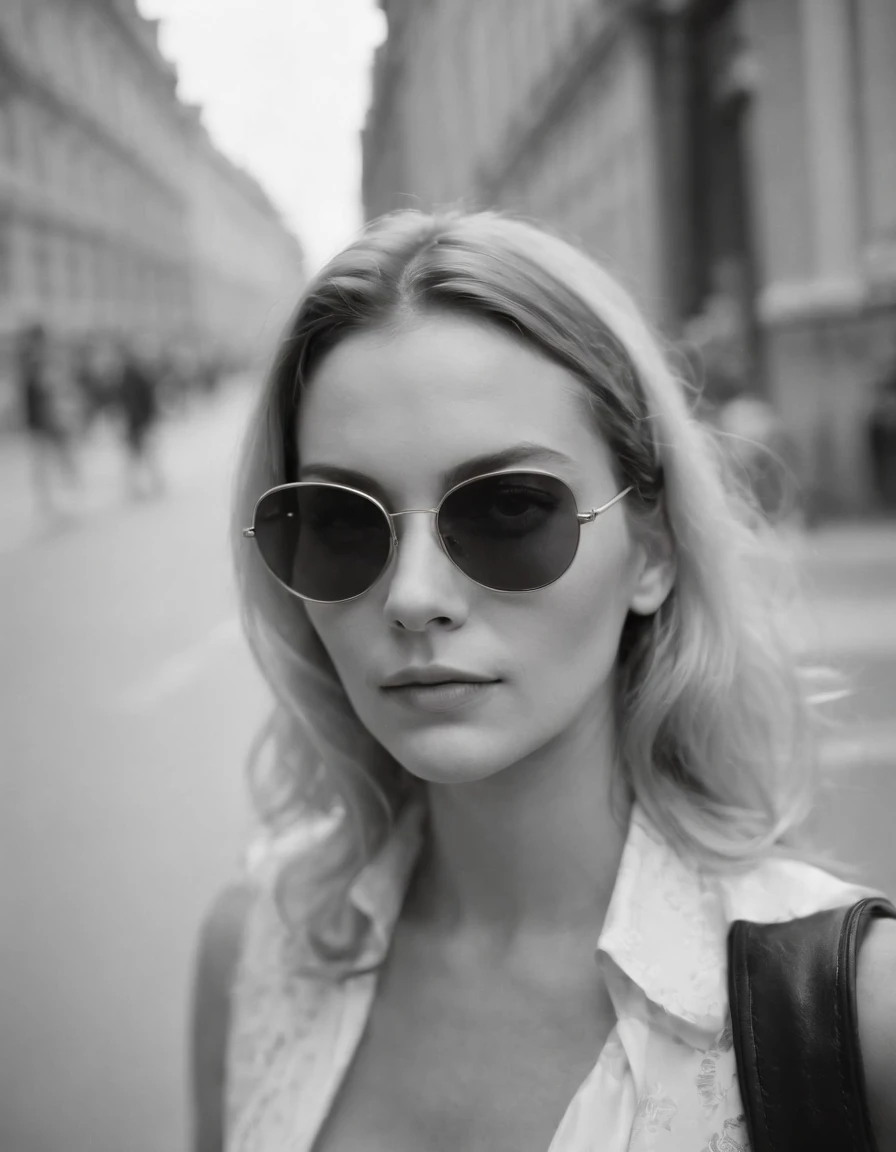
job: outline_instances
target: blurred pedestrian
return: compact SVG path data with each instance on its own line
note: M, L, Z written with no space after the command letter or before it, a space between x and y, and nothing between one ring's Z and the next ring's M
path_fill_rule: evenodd
M122 353L119 382L119 403L122 417L129 487L132 495L137 498L161 494L165 488L159 459L157 428L160 416L158 384L152 363L145 353L132 346L125 346Z
M55 515L70 507L66 498L78 485L80 479L73 443L72 430L66 420L66 406L60 392L65 385L60 369L59 349L54 349L51 338L42 324L34 323L21 334L18 352L18 374L25 429L29 439L34 491L38 505L43 513Z
M202 364L199 373L201 387L206 396L214 396L217 392L220 385L222 374L219 357L209 354Z
M890 512L896 511L896 360L875 384L868 419L867 433L872 476L876 494L883 508Z
M756 1146L748 1126L767 1106L800 1128L807 1094L817 1115L869 1132L871 1103L886 1148L896 1135L885 1123L896 1067L887 1021L896 1019L896 993L886 957L896 955L896 932L867 933L869 889L828 872L805 829L816 789L816 720L797 652L789 646L776 546L725 485L708 429L694 418L658 343L634 302L601 266L551 234L496 214L430 216L408 211L378 220L319 274L298 306L251 419L235 490L234 551L247 638L277 703L251 777L260 831L244 880L215 905L199 947L194 1021L195 1149L469 1148L687 1152ZM809 1046L829 1062L821 1082L765 1068L781 1054L758 1046L771 1026L798 1063ZM854 956L873 945L873 978L859 988L861 1036L854 1020L831 1035L832 1006L856 997ZM811 995L773 951L782 940L801 943L812 962ZM868 1093L852 1079L835 1100L823 1088L863 1064ZM896 919L896 908L880 899L875 912Z
M83 341L76 350L75 358L74 377L81 403L81 425L84 432L89 434L107 401L107 386L104 376L99 348L91 338Z

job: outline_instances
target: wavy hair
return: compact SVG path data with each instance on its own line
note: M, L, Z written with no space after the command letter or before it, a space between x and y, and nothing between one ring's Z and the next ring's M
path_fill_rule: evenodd
M578 378L592 419L609 446L621 484L635 487L624 514L669 532L678 555L675 587L651 618L629 614L617 658L618 781L681 854L712 870L743 870L766 855L787 855L829 865L830 857L812 849L806 826L818 785L818 720L808 671L800 667L788 618L800 591L788 556L726 464L717 436L695 416L693 389L671 368L671 358L629 295L600 265L562 239L524 221L493 213L428 215L408 210L375 221L310 282L287 328L247 432L235 485L233 536L243 622L250 647L276 698L276 709L251 758L250 790L281 865L279 896L284 913L298 900L317 956L326 962L352 956L365 927L364 914L347 898L351 884L419 786L363 729L301 604L268 576L258 555L240 536L262 492L297 477L297 414L303 389L328 351L349 335L443 312L464 314L508 330Z

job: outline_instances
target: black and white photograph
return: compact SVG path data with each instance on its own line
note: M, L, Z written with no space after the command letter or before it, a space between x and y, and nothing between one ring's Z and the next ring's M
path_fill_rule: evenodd
M896 2L892 0L0 0L0 1152L896 1152Z

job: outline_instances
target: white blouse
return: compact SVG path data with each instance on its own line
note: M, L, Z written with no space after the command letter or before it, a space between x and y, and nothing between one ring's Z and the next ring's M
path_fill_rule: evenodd
M749 1147L738 1086L727 995L727 932L734 919L776 922L851 903L874 892L801 862L770 858L739 876L720 876L683 863L637 803L632 816L609 908L596 945L596 958L614 1006L618 1021L570 1104L546 1152L745 1152ZM279 913L271 893L284 854L272 842L256 852L253 868L259 887L247 925L233 993L227 1079L227 1152L310 1152L362 1037L376 991L377 972L366 972L338 982L297 974L296 962L304 946ZM356 880L351 899L373 919L363 963L375 964L384 957L420 847L423 812L419 805L405 810L385 844Z

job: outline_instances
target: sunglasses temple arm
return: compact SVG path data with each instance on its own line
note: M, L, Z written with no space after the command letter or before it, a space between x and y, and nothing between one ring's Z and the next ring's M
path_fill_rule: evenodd
M618 502L630 492L634 490L634 486L630 485L605 504L596 509L592 509L589 513L584 513L578 514L579 523L588 523L592 522L602 513L606 511Z

